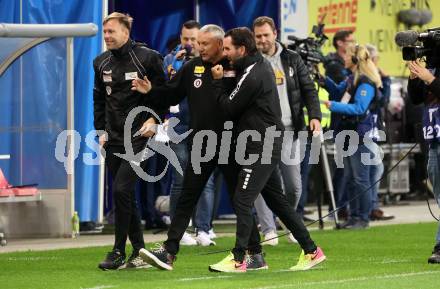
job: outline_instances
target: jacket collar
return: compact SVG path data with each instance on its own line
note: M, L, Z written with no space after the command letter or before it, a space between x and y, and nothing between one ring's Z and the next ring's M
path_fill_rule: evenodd
M331 54L330 52L326 58L327 58L329 62L331 60L336 61L342 64L343 66L345 63L345 62L343 58L336 52L332 52Z
M125 56L123 55L127 55L132 49L133 44L134 46L134 41L130 39L128 39L128 40L124 45L117 49L114 49L110 50L111 52L114 56L119 58Z
M253 64L262 60L263 58L263 56L259 52L253 55L247 55L235 61L233 67L238 71L243 71L248 67Z
M200 62L201 62L203 66L208 67L212 67L218 64L220 64L225 68L230 66L229 63L228 59L224 57L225 58L221 58L218 62L214 63L206 61L203 61L201 57L199 56L193 58L198 58Z
M281 55L285 54L286 53L288 49L286 45L281 42L277 40L276 42L281 45L282 51L281 50Z

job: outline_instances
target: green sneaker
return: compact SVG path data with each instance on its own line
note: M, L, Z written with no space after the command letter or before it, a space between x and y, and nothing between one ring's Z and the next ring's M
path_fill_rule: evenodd
M229 255L221 261L215 264L209 266L209 271L214 272L219 272L238 273L242 273L246 272L246 262L239 262L235 260L234 261L234 257L232 253L229 253Z
M310 254L304 254L304 251L302 251L297 264L289 269L289 270L296 271L301 271L308 270L322 262L326 259L326 257L320 247L317 247L316 251L314 253Z

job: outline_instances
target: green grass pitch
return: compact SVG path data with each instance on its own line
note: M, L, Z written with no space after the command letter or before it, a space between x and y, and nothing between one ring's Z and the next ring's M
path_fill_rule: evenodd
M179 254L173 271L161 271L155 268L134 270L104 271L98 270L97 265L111 248L107 247L93 247L82 249L59 250L39 252L10 253L0 254L0 288L26 289L51 288L99 289L114 288L167 288L171 289L178 288L258 288L262 289L291 288L376 288L424 288L440 288L440 265L428 265L427 260L434 244L434 238L437 227L436 223L426 224L394 225L371 228L359 231L312 231L312 237L323 249L328 259L315 269L303 272L291 272L286 270L295 264L300 252L298 245L288 244L284 236L277 247L264 247L269 270L239 274L225 274L208 272L208 265L216 262L225 257L226 253L202 255L209 252L231 248L234 242L232 237L218 238L216 247L183 247Z

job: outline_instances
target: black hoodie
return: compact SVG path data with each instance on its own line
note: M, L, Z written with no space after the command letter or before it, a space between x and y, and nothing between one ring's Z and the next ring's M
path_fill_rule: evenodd
M234 126L238 134L246 130L253 130L259 132L261 136L261 141L251 141L250 138L246 144L246 153L262 154L264 150L264 139L267 128L272 127L281 133L285 130L281 120L281 112L280 103L273 70L269 62L263 58L264 57L259 53L251 56L246 56L233 63L236 70L237 85L231 94L225 89L222 80L214 80L215 92L219 104L228 117L234 121ZM274 139L272 155L271 159L279 159L281 154L282 135Z

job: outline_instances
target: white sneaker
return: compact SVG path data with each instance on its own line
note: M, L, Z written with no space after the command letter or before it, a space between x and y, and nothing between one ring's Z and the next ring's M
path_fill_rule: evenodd
M217 236L212 228L208 231L208 235L210 239L214 239L218 237Z
M295 238L292 233L290 233L286 236L289 243L293 243L297 244L298 242Z
M202 246L212 246L217 244L212 240L210 239L208 234L206 232L202 231L201 231L197 233L196 239L198 244Z
M272 231L268 232L270 233L265 234L264 238L264 242L262 242L262 246L263 245L278 246L278 234L276 232ZM267 240L269 241L266 241Z
M166 215L162 216L162 220L168 227L171 223L171 221L170 216Z
M298 242L290 232L289 230L281 220L277 217L276 220L287 234L288 233L290 234L286 235L287 239L289 243L293 243L297 244Z
M180 245L187 246L193 246L197 245L197 242L189 233L185 232L181 240L180 241Z

